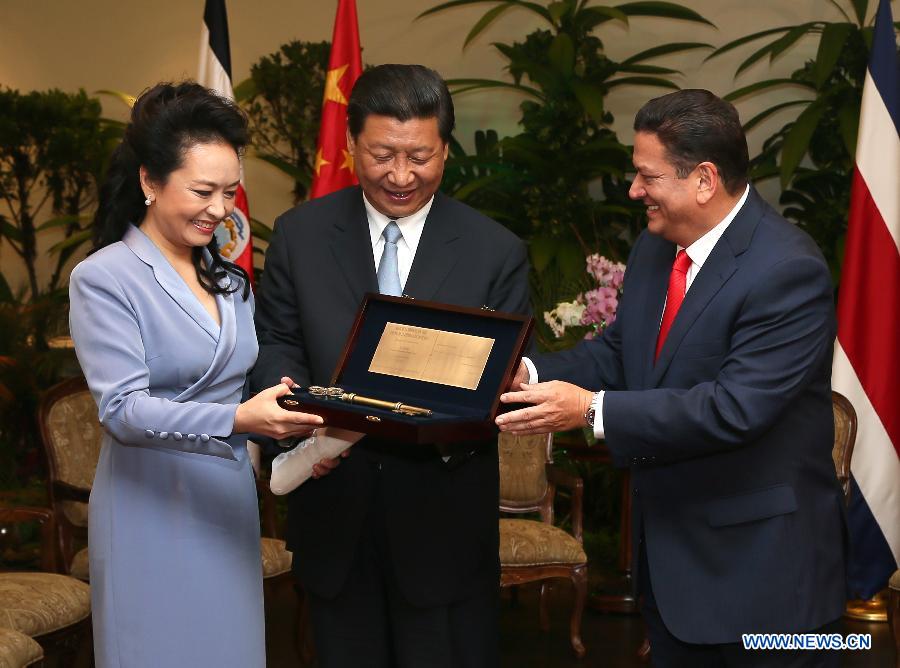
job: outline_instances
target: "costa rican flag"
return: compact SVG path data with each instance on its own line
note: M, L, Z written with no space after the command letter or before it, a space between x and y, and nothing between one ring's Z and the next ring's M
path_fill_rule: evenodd
M848 397L858 414L858 434L851 464L853 483L849 513L851 546L850 593L866 600L885 587L889 577L900 562L900 186L900 68L889 0L881 0L877 11L872 48L863 91L845 251L838 305L838 333L833 364L833 388Z
M198 79L198 83L231 100L234 98L231 74L231 65L227 16L224 0L206 0L201 33ZM243 183L243 171L242 180L236 191L234 212L216 229L216 236L222 257L237 264L246 270L252 281L253 277L253 253L248 202Z

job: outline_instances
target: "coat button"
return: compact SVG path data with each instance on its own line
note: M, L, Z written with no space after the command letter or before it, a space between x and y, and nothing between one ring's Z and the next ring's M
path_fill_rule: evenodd
M200 437L201 442L206 443L210 440L210 436L207 434L201 434Z
M187 437L189 441L194 441L197 439L197 435L192 433L188 433Z
M145 437L150 438L154 437L155 436L155 432L149 429L145 431Z
M169 433L165 431L161 431L163 432L159 432L158 437L164 440L168 439Z
M177 432L173 432L173 438L177 441L178 441L182 440L183 436L181 433L176 431Z

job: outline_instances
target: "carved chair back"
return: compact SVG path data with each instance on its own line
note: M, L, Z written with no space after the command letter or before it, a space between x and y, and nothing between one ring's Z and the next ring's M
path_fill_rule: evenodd
M834 440L832 455L838 479L844 492L845 502L849 503L850 488L849 484L850 472L850 465L857 432L857 418L855 410L847 398L836 391L832 391L832 402L835 427Z
M552 522L552 503L555 490L547 475L547 464L552 462L552 450L553 434L541 435L517 436L501 432L498 441L500 480L500 511L510 513L524 513L539 512L543 521Z

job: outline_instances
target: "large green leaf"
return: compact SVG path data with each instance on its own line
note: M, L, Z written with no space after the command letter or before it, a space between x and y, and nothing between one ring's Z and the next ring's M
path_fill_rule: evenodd
M82 217L75 215L65 215L59 217L53 218L43 223L35 228L36 231L41 231L57 227L66 227L83 219Z
M704 61L707 61L743 45L756 40L773 34L786 32L794 26L783 26L780 27L768 29L747 35L727 43L710 54Z
M817 53L813 68L813 76L816 88L820 89L830 77L837 63L848 37L854 31L854 26L848 23L829 23L824 28L821 36Z
M810 22L797 25L776 41L771 44L772 48L770 52L770 62L787 49L812 30L819 28L822 24L819 22Z
M250 77L239 83L233 90L235 101L239 103L245 102L257 94L256 82Z
M653 0L633 2L617 5L616 8L629 16L648 16L678 19L706 24L715 27L713 23L691 9L675 3Z
M311 180L310 176L297 167L278 156L271 154L259 152L254 152L252 155L256 158L270 164L289 176L297 182L309 187Z
M725 100L732 101L736 100L749 94L775 87L788 86L793 85L813 89L813 86L807 82L786 78L778 78L760 81L743 87L729 93L724 98Z
M468 5L478 4L486 2L497 2L502 0L451 0L451 1L439 4L419 14L415 19L419 19L424 17L450 8Z
M100 94L114 97L130 108L133 107L136 97L130 94L120 91L105 89L95 91L95 94Z
M617 69L619 72L623 72L641 74L659 74L663 75L670 74L682 74L681 70L676 70L669 68L651 65L637 64L623 65L621 63Z
M841 136L848 153L851 157L855 156L860 115L860 107L855 100L850 99L841 107L838 113L838 117Z
M810 140L818 124L826 110L826 104L820 99L811 103L798 117L785 138L782 149L780 174L782 187L786 189L794 173L808 150Z
M484 15L479 20L472 28L466 37L464 43L464 49L472 41L497 18L514 5L507 3L502 3L491 9Z
M499 0L452 0L448 2L442 3L423 12L416 17L418 19L450 8L487 2L496 2ZM505 0L506 4L521 6L541 16L548 21L552 23L552 17L546 8L539 4L531 2L526 2L522 0Z
M623 60L621 64L627 65L669 54L703 48L714 48L712 44L695 42L679 42L666 44L650 48L633 55Z
M767 108L744 123L743 127L745 132L749 132L751 129L771 115L781 110L792 106L805 105L809 104L811 100L794 100L782 103Z
M628 25L628 16L622 11L614 7L602 6L594 6L592 7L587 7L578 12L577 17L577 22L584 30L588 31L600 24L612 20L618 20Z
M507 88L533 96L539 99L544 99L540 91L532 87L503 81L486 79L449 79L445 81L449 87L454 88L452 92L457 93L473 90L495 88Z
M452 194L458 200L464 201L474 193L479 191L496 182L501 181L507 177L507 173L496 173L472 180L467 183Z
M858 26L863 26L865 23L865 19L868 8L868 0L851 0L855 15L858 21Z
M680 90L679 86L673 82L659 77L639 76L625 77L609 80L603 84L607 89L622 85L636 85L658 87L667 88L675 90Z
M0 215L0 237L8 239L15 242L21 242L22 240L21 230L16 226L12 224L4 217Z
M734 76L736 77L755 63L771 53L774 42L772 42L763 46L753 53L739 65Z
M11 289L4 275L0 272L0 304L5 303L10 303L14 301L14 297Z
M575 81L572 85L573 90L579 102L588 114L592 118L598 123L602 123L605 110L604 103L604 93L600 88L581 81Z
M572 0L557 0L559 1L552 2L546 7L551 16L553 22L558 25L566 14L572 12L575 8Z
M559 33L554 38L548 50L548 58L553 65L564 77L571 77L574 68L575 58L575 52L573 43L571 37L565 33Z
M72 248L76 248L91 239L92 230L88 229L78 232L50 247L49 252L52 254L60 253L66 249Z
M256 240L261 240L268 243L272 236L273 232L272 228L256 218L250 217L250 225L251 233L255 241Z

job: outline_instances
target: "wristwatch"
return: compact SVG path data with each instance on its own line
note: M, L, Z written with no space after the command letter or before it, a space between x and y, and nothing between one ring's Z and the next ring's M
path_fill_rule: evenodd
M584 418L586 425L593 429L594 427L596 410L596 406L599 393L593 395L592 400L584 414Z

